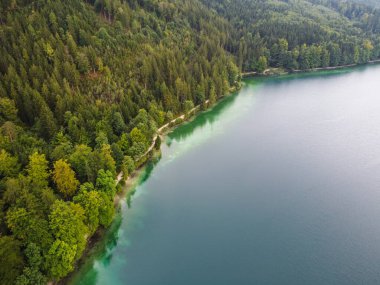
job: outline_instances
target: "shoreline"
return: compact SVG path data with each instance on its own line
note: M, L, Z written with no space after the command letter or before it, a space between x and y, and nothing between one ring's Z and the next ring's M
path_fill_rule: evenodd
M256 76L264 77L285 75L297 73L309 73L321 71L327 71L336 70L355 67L360 66L364 66L369 65L376 64L380 63L380 59L375 59L377 60L371 60L365 63L358 63L343 65L334 66L322 67L315 68L302 70L297 69L295 70L288 70L280 68L268 68L261 73L254 71L246 72L242 72L241 75L242 78L250 78Z
M124 199L129 199L134 193L135 184L149 161L150 161L160 153L160 149L155 149L156 142L159 137L162 139L165 135L175 128L180 126L184 123L189 122L199 113L207 110L216 105L219 101L228 96L230 96L241 88L243 84L241 82L239 87L231 88L226 95L224 95L217 99L215 103L211 105L209 99L203 103L207 107L202 111L202 103L196 106L186 113L181 114L169 122L163 125L158 128L147 151L137 160L138 164L135 171L126 178L124 180L122 171L118 173L115 180L116 186L122 188L115 195L114 200L115 214L120 210L121 202ZM251 72L241 73L241 78L244 79L255 77L263 77L280 76L295 73L311 73L321 71L335 70L359 66L363 66L380 63L380 59L361 64L354 64L339 66L318 68L303 70L293 70L291 71L281 70L277 73L269 73L280 69L278 68L266 69L263 73ZM88 258L93 252L104 238L110 227L105 228L99 228L88 241L86 248L83 254L76 264L74 270L56 284L63 285L67 285L81 266L83 266ZM55 283L48 282L49 285Z
M123 179L123 172L118 173L115 180L116 186L122 188L116 194L114 198L115 216L119 210L120 212L121 201L124 199L128 200L134 194L134 190L141 174L150 161L160 154L160 150L155 148L156 142L159 137L162 139L168 133L175 128L180 126L184 123L189 122L198 114L211 108L216 105L219 101L228 96L230 96L241 88L241 83L238 87L230 88L227 94L218 98L214 104L209 105L210 101L209 99L203 103L196 106L186 113L181 114L169 122L158 128L147 151L138 159L138 162L142 161L137 167L134 172L130 174L127 178ZM90 239L89 239L85 249L80 259L76 263L73 271L56 283L49 281L47 284L67 285L71 281L78 269L84 265L86 261L104 238L110 227L97 229ZM206 108L203 110L201 105L206 105Z

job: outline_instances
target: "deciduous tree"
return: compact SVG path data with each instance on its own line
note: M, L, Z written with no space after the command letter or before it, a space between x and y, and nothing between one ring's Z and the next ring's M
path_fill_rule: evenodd
M72 197L75 193L79 185L79 181L77 180L75 176L75 172L71 169L70 164L69 164L64 160L60 159L54 163L53 178L59 192L66 198Z

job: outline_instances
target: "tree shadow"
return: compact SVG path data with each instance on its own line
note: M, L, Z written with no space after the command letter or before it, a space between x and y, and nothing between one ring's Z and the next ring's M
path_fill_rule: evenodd
M218 102L215 106L208 110L200 113L194 117L191 121L187 122L180 126L176 128L171 132L167 136L166 145L170 147L173 140L178 142L184 140L193 134L195 130L203 127L207 124L213 124L228 108L232 106L237 97L237 93L234 93L225 97Z

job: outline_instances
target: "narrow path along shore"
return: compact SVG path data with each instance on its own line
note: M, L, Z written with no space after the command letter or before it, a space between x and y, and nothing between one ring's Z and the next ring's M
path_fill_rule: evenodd
M158 128L152 140L151 144L147 150L140 158L140 159L145 156L149 154L150 151L152 151L156 143L158 137L164 135L164 131L168 128L175 124L177 120L185 120L187 116L191 115L201 108L201 103L184 114L182 114L165 124ZM114 198L114 207L117 208L120 202L130 190L136 181L137 176L136 174L140 170L135 170L134 175L130 175L124 179L126 185L124 190L116 194ZM115 180L116 185L120 183L123 179L123 172L121 170L118 174ZM86 247L87 254L100 237L102 234L100 231L100 235L92 242L92 245L88 244L87 249ZM236 89L231 88L229 93L233 93ZM206 100L203 104L209 104L210 100Z
M151 144L144 154L140 156L139 160L150 153L153 150L156 143L158 137L162 135L164 130L174 123L178 120L184 120L186 116L191 114L201 107L201 105L197 105L185 114L183 114L175 118L174 119L158 128L156 133L153 138ZM358 64L352 64L336 66L326 67L315 68L303 70L293 70L285 73L298 73L329 70L334 70L352 67L362 65L380 63L380 59L376 60L371 60L366 63ZM272 69L268 68L261 73L254 71L241 73L242 78L256 75L267 76L271 75L270 73ZM120 172L117 176L116 181L117 185L123 178L123 172ZM205 100L205 104L209 104L209 100ZM125 179L127 181L129 177Z
M191 114L201 107L201 105L197 105L185 114L183 114L175 118L169 122L163 125L159 128L158 128L156 133L153 138L151 144L147 150L143 155L141 155L139 159L140 159L149 154L153 149L159 136L163 135L163 131L178 120L184 120L186 116ZM121 171L117 176L116 180L116 184L118 184L123 178L123 172ZM208 104L210 100L206 100L204 104ZM128 178L125 179L128 180Z

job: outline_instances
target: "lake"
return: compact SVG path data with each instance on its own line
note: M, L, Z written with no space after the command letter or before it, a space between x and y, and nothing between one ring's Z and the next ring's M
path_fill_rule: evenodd
M225 98L213 108L171 132L163 142L161 160L148 165L142 174L130 202L123 202L121 210L100 248L89 258L72 279L71 284L181 285L284 284L380 284L380 65L345 70L245 80L245 85L238 93Z

